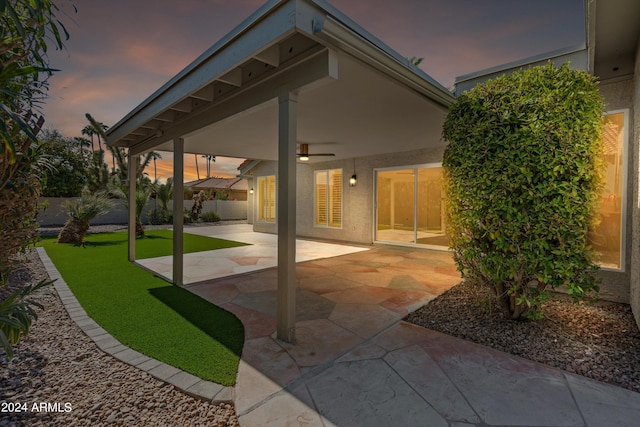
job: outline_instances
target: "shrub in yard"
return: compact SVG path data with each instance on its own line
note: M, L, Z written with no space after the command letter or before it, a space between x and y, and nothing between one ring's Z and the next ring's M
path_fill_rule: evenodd
M156 208L150 209L147 213L147 222L152 225L157 225L170 224L172 221L172 216L171 212L162 208Z
M567 63L558 69L551 64L520 71L485 82L458 97L451 107L444 124L443 137L449 141L443 161L447 202L447 224L455 259L465 278L486 284L493 289L498 306L506 318L541 318L540 303L546 298L548 290L562 286L576 299L598 290L592 251L587 242L587 234L595 219L595 212L602 183L602 147L601 138L603 102L595 79L585 72L570 69Z
M216 212L212 211L208 212L204 212L200 217L201 222L216 222L220 221L220 217Z

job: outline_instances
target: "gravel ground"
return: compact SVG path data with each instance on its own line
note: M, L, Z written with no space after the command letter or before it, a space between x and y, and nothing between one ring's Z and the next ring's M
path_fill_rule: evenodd
M545 318L538 321L511 321L503 319L497 309L493 309L486 289L462 282L409 316L409 322L484 345L492 348L634 391L640 393L640 332L628 305L602 301L595 304L574 304L568 296L556 293L543 307Z
M45 306L29 335L22 340L15 349L15 357L10 363L4 353L0 357L0 427L12 426L239 426L233 405L214 405L189 396L143 372L104 353L82 332L68 316L54 289L50 288L34 298ZM47 276L36 252L32 251L26 256L21 268L13 274L5 288L0 290L0 301L11 291L24 284L36 282ZM26 411L10 413L5 411L17 404ZM38 412L41 403L49 403L50 407Z

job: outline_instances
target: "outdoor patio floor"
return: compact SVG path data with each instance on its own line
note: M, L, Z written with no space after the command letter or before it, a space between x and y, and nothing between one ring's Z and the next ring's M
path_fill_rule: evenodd
M635 425L640 416L640 394L580 377L404 322L403 317L459 282L460 278L449 253L404 247L376 246L337 256L331 255L331 246L338 254L345 249L333 244L324 248L327 258L316 255L315 259L297 264L297 317L295 346L276 339L276 268L186 285L190 291L230 311L241 319L245 327L245 342L234 393L234 402L242 426L389 426L465 426L472 425L559 426ZM243 241L241 226L234 230L222 227L188 229L201 234ZM252 233L254 241L262 240L265 247L273 236ZM317 242L307 242L312 248Z

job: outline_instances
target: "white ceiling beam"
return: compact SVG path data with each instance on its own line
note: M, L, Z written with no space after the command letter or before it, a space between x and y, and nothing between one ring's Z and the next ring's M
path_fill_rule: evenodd
M266 81L250 82L238 91L227 98L221 99L219 103L212 103L198 110L192 114L184 116L164 129L161 137L151 138L130 146L130 152L134 154L154 150L159 145L173 138L178 138L216 122L223 120L236 114L242 113L251 108L273 99L282 91L294 91L302 87L310 88L316 85L320 85L338 78L338 58L334 51L323 49L312 53L306 58L298 63L275 74Z
M237 67L217 79L219 81L238 87L242 86L242 68Z
M168 110L154 117L154 119L163 122L172 122L176 119L176 115L175 111Z
M266 64L270 65L274 67L278 67L280 63L280 48L277 44L261 52L254 56L254 58Z
M190 95L190 97L210 102L213 101L214 97L214 89L212 85L208 85L203 88Z
M182 112L189 113L194 110L193 109L193 99L189 98L187 98L170 107L171 110L179 111Z

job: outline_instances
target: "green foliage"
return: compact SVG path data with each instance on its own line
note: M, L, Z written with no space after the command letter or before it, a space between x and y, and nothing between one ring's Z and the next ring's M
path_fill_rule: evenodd
M49 67L46 55L49 45L61 50L63 46L63 38L68 38L65 27L55 18L59 8L51 0L0 0L0 118L0 160L12 164L17 163L20 153L25 154L24 139L35 142L37 131L29 122L34 115L34 110L45 96L48 88L47 78L55 71Z
M147 222L152 225L156 225L171 224L172 222L172 216L171 212L162 208L152 208L147 213Z
M173 195L173 178L168 178L164 184L154 184L156 199L160 202L162 209L166 210L170 209L168 205Z
M53 280L44 280L35 285L28 285L16 291L0 303L0 345L10 360L13 358L13 351L12 346L18 343L22 336L28 335L33 320L37 320L37 314L35 307L43 309L42 305L36 301L30 299L34 292L54 282Z
M58 7L50 0L0 0L0 285L4 284L8 273L12 267L11 262L14 254L23 250L37 238L37 200L40 193L39 172L43 163L36 136L44 123L44 117L36 118L39 105L45 97L48 87L47 78L55 71L49 67L46 53L50 45L59 50L63 48L63 39L69 38L65 28L56 18ZM11 346L21 334L27 333L32 320L36 317L32 301L24 299L28 294L17 294L0 303L0 328L4 328L1 338L3 348L11 356Z
M455 259L466 278L490 285L496 294L498 304L506 318L540 317L539 306L546 297L548 288L567 287L569 295L578 298L598 289L591 249L587 242L587 232L594 223L596 207L602 182L602 148L601 137L603 102L594 78L585 72L572 70L566 64L559 69L550 64L543 67L535 67L485 82L462 94L451 107L445 122L443 135L450 143L445 151L443 163L447 201L447 224Z
M211 212L206 212L201 214L200 219L203 222L217 222L221 220L220 216L215 212L213 211L209 211Z
M58 243L73 243L75 244L82 243L85 235L90 225L90 221L96 217L108 213L112 206L111 202L103 195L91 194L85 194L79 199L68 201L64 206L67 211L69 218L60 232L58 238Z
M57 131L45 131L40 139L44 156L48 162L48 167L43 169L42 178L42 197L79 197L89 182L88 176L91 172L92 163L90 156L76 140L64 137Z

